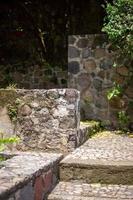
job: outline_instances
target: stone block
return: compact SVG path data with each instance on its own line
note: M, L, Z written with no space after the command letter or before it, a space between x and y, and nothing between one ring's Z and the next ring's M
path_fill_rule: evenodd
M75 61L72 61L68 63L68 72L73 74L77 74L80 70L80 66L79 62Z
M97 59L101 59L101 58L106 56L106 49L104 48L96 48L94 52L94 57Z
M81 89L86 89L90 86L91 82L89 73L82 73L80 74L79 75L77 79L78 83L78 85L79 85Z
M82 38L78 40L77 44L76 44L78 48L86 48L88 45L88 39L86 38Z
M127 68L128 67L123 66L121 67L117 67L117 73L121 75L122 76L128 76L129 72Z
M98 78L94 78L93 81L94 88L99 91L103 90L102 89L102 84L103 84L102 80Z
M33 182L29 182L26 186L23 187L25 188L20 189L15 195L15 200L33 200L34 198L34 189L32 183Z
M113 61L111 59L107 59L103 58L105 59L101 59L100 64L100 68L105 70L110 69L113 67Z
M73 44L75 43L76 39L77 38L73 36L69 36L68 39L68 43L72 45Z
M91 48L86 48L82 50L82 56L83 60L85 58L93 57L94 55L93 50L92 52Z
M95 61L96 60L91 59L87 59L89 60L84 61L84 69L89 73L95 72L95 71L97 67Z
M80 52L76 47L70 46L68 49L68 57L71 58L76 58L80 56Z

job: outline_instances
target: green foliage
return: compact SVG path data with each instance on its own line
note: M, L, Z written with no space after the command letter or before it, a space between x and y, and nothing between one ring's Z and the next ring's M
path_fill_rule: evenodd
M18 111L17 107L10 104L9 103L7 107L8 109L8 114L11 120L11 121L15 121L17 117Z
M128 67L129 73L124 82L122 87L116 83L114 87L109 90L107 96L108 100L110 100L114 97L121 96L123 96L124 92L125 89L129 86L132 81L132 73L133 69L132 69L133 51L133 0L114 0L113 3L107 3L105 9L107 14L104 25L103 30L108 35L109 39L109 40L112 45L113 50L115 50L115 59L114 66L112 67L116 68L120 65L120 61L123 64L128 62L129 63L125 66ZM118 114L118 120L120 128L120 129L124 130L124 131L128 129L129 120L129 116L127 115L126 111L120 111Z
M87 125L86 126L90 127L88 133L88 138L92 137L94 135L99 132L103 130L104 128L103 124L99 121L87 120L85 121L81 121L82 126L83 125Z
M113 99L112 98L120 96L122 93L122 87L118 84L115 83L114 87L109 90L107 94L108 101L109 100Z
M10 116L11 121L15 122L17 118L18 112L18 107L22 102L18 97L15 102L13 103L15 104L8 104L7 106L8 112L9 118Z
M107 16L105 19L105 21L103 31L107 33L109 37L109 39L115 47L115 49L119 51L122 54L127 55L125 56L132 59L133 57L133 0L114 0L113 3L114 4L108 3L107 4L106 8Z
M0 152L4 150L6 146L6 145L15 143L19 142L19 138L17 137L4 137L4 133L0 132Z
M130 119L129 118L129 117L125 111L121 111L119 112L118 113L118 118L120 129L123 131L128 131L128 127Z
M6 89L11 90L16 90L17 88L17 84L13 83L10 83L6 88Z
M129 108L132 109L133 109L133 100L129 101Z

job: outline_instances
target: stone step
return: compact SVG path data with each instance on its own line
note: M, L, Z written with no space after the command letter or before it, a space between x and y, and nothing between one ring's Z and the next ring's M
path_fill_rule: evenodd
M50 195L49 194L48 200L129 200L133 199L133 185L127 186L129 185L117 185L93 184L89 184L77 181L75 182L60 182L55 188Z
M90 139L83 145L67 156L61 161L60 166L60 180L63 181L78 180L82 180L87 183L94 183L117 184L128 184L132 185L133 183L133 138L131 138L124 136L120 136L116 135L111 132L108 137L99 138L94 138Z

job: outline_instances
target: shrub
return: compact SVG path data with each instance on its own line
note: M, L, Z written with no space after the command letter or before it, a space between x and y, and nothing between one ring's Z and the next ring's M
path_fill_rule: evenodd
M129 73L124 82L121 86L115 83L114 84L113 88L111 88L108 92L107 97L109 101L113 98L118 96L121 97L124 95L124 92L128 86L129 86L132 81L133 77L133 25L133 0L114 0L113 3L107 3L105 7L105 8L107 15L105 18L105 22L104 24L103 31L107 34L113 50L115 50L115 56L114 67L121 67L121 64L125 64L128 69ZM121 128L126 130L126 126L127 126L129 122L129 118L126 112L122 110L118 113L118 120L120 127Z

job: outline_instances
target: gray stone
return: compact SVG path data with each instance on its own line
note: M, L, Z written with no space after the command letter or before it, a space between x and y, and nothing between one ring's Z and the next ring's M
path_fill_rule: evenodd
M71 61L73 62L68 63L68 72L73 74L77 74L79 72L80 68L79 62L75 61Z
M20 112L23 116L27 116L31 114L32 112L32 108L31 110L30 106L25 104L26 105L24 105L20 108Z
M80 51L75 47L69 46L68 51L68 57L71 58L76 58L80 56Z
M49 90L47 92L47 97L50 99L58 99L59 98L59 94L57 90L53 89Z
M102 89L102 82L103 84L102 80L98 79L99 78L94 78L93 83L93 84L96 90L97 89L99 91L103 90Z
M78 81L79 86L83 89L85 89L89 87L91 83L90 77L89 73L81 73L78 77L77 81Z
M73 36L69 36L68 39L68 43L70 44L74 44L76 40L77 39Z
M88 39L86 38L82 38L78 40L77 45L79 48L86 48L88 45Z
M31 182L27 184L23 189L19 190L19 198L15 200L33 200L34 198L34 189Z
M110 59L102 59L100 62L100 68L106 70L112 68L113 64L113 61Z
M77 122L76 124L75 118L74 120L72 115L72 117L70 116L66 117L63 117L61 120L60 124L60 128L64 129L68 128L67 129L73 128L71 129L75 129L77 126ZM75 136L76 138L76 135Z
M94 54L91 49L87 48L85 48L84 50L83 48L82 54L82 58L84 58L93 57L94 55Z

